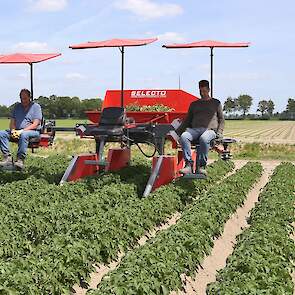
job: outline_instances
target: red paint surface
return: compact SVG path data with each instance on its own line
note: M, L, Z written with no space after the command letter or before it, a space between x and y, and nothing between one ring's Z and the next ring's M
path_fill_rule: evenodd
M0 56L0 63L6 64L13 63L11 64L17 63L15 64L22 63L29 63L29 64L33 63L37 63L60 56L61 55L60 53L46 54L35 54L19 53L15 53L17 54L12 54Z
M136 123L144 123L152 121L159 123L171 123L175 118L183 119L187 112L190 104L199 98L182 90L124 90L124 106L134 104L139 106L150 105L157 105L161 104L173 109L175 111L167 112L127 112L127 117L133 117ZM121 90L107 90L103 104L103 108L108 107L119 107L121 104ZM94 123L98 123L100 118L101 112L99 111L86 111L89 120Z
M92 48L113 47L121 47L140 46L149 44L154 42L157 41L157 38L152 38L148 39L114 39L99 41L92 41L84 43L69 46L71 47L69 48L76 49L87 49Z
M93 175L96 175L98 171L98 166L96 165L87 165L85 164L85 160L92 160L97 161L97 157L96 154L84 154L78 156L76 163L71 172L71 173L68 178L67 181L75 181L82 178Z
M122 149L119 148L115 149L109 149L107 158L107 162L109 163L106 169L106 171L117 171L123 168L128 166L130 161L131 156L130 149Z
M152 190L154 190L158 188L163 185L167 184L174 180L176 178L177 166L177 160L175 156L164 156L162 164L157 178L155 182ZM155 167L158 159L158 157L154 157L153 160L152 165L152 169L153 171Z

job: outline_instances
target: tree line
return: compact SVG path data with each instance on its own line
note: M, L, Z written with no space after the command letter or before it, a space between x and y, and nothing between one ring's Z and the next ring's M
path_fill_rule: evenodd
M44 118L50 119L63 118L86 118L85 110L100 110L102 105L102 100L98 98L93 98L81 100L79 97L60 96L52 95L49 97L41 96L33 101L35 101L41 105ZM0 117L9 117L16 103L8 107L0 104Z
M274 113L275 105L271 99L263 99L258 102L257 110L255 111L259 114L248 114L253 104L253 99L250 95L242 94L236 98L228 97L225 102L223 108L227 118L232 119L250 118L265 119L276 118L288 120L288 119L295 120L295 99L289 97L286 109L281 113ZM102 100L98 98L91 98L82 100L78 97L60 96L52 95L48 97L42 96L34 100L34 101L40 104L42 108L44 117L48 119L65 118L86 118L85 111L88 110L100 110L102 105ZM9 117L15 104L10 106L0 105L0 117Z
M227 118L233 118L231 119L240 118L252 118L269 119L273 117L276 117L280 119L291 119L291 120L295 119L295 99L289 98L287 104L286 109L281 113L274 113L275 106L274 102L270 99L263 99L258 102L257 110L255 111L260 115L249 114L250 109L253 104L253 99L250 95L242 94L236 98L228 97L224 104L223 109L226 114Z

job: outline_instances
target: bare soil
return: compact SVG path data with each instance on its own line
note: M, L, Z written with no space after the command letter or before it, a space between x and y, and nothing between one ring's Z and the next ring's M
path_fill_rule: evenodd
M96 289L98 284L99 284L104 276L111 271L117 268L125 254L126 253L119 252L117 260L112 262L108 265L103 264L95 265L94 264L95 270L90 276L89 289ZM173 225L177 223L177 222L181 217L181 213L176 212L173 216L169 218L161 225L156 227L138 240L138 247L143 245L150 239L154 237L161 231L166 230ZM238 169L239 169L245 165L248 162L244 160L236 160L235 163L235 169L226 176L226 177L234 173ZM80 286L76 285L72 287L75 291L74 295L85 295L88 289L81 288ZM213 160L209 160L209 164L213 162Z
M246 220L249 215L250 211L258 200L259 193L267 183L274 169L279 163L279 161L261 161L264 169L263 175L248 194L245 204L237 210L233 216L229 219L225 225L224 231L221 237L214 242L214 246L210 255L206 257L194 278L182 276L185 283L185 291L171 292L170 295L181 294L195 295L206 294L206 288L208 284L216 280L217 271L225 267L227 258L233 251L233 249L236 244L236 238L248 225Z

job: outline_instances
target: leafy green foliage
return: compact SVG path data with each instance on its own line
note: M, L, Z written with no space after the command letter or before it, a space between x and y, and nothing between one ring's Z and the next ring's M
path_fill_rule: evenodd
M4 185L4 184L13 182L28 179L26 178L34 177L38 179L43 179L47 181L45 182L58 184L65 171L71 159L65 156L58 155L54 156L51 156L46 158L34 157L31 156L26 162L26 166L24 171L20 172L11 173L11 172L0 171L0 185ZM21 183L17 184L21 186Z
M234 213L238 206L242 205L248 192L254 183L261 174L262 168L259 163L249 163L234 175L230 176L220 184L216 184L211 187L207 193L200 194L194 190L190 190L193 201L191 205L183 214L182 218L173 226L166 231L160 232L155 238L151 240L143 246L129 253L122 261L118 269L110 273L103 281L97 290L90 291L92 295L114 294L118 295L153 294L169 294L170 291L182 288L181 274L192 275L205 256L209 254L215 239L222 233L224 224L230 215Z
M93 269L93 264L97 262L108 262L116 258L119 250L126 250L136 244L139 238L156 225L161 223L177 210L181 211L233 168L233 164L220 161L208 168L209 174L208 180L201 182L190 182L182 180L159 189L147 198L141 198L138 194L139 188L146 184L150 171L149 166L141 160L136 160L135 166L129 167L115 174L107 174L100 178L88 178L78 183L68 183L60 187L54 184L50 184L42 178L30 177L26 179L2 185L0 193L0 285L6 290L12 290L19 294L64 294L76 283L85 283Z
M235 294L293 294L293 286L290 273L295 268L292 263L295 259L295 248L293 240L289 237L293 230L291 223L294 222L294 206L295 196L294 192L295 178L295 166L289 163L277 167L271 179L259 197L260 202L252 211L249 221L250 227L243 232L238 238L238 243L235 248L233 253L228 259L226 267L220 271L216 282L208 286L207 294L224 294L228 295Z
M130 104L126 106L126 110L129 111L137 111L154 112L169 112L174 111L174 109L169 107L162 104L146 105Z

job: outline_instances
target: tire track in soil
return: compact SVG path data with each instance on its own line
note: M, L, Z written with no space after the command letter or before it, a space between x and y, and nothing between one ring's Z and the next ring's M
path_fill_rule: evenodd
M114 270L118 267L120 263L123 258L127 253L119 252L117 260L113 261L107 265L104 264L94 265L95 269L95 272L91 273L90 277L89 288L87 289L74 284L73 289L75 292L70 293L76 295L85 295L89 289L97 289L97 285L102 281L103 277L109 273L110 271ZM181 217L181 212L176 212L170 217L161 225L156 227L143 236L137 241L138 245L128 251L135 250L133 249L144 245L147 241L154 237L160 232L167 229L173 225L175 225ZM233 174L239 169L243 167L248 161L246 160L236 160L234 170L225 175L218 183L222 182L224 179ZM209 164L213 163L215 161L208 160Z
M208 284L216 280L217 271L225 267L227 258L233 251L233 249L236 244L236 238L245 228L249 227L246 221L250 214L250 210L254 207L256 202L258 202L258 197L260 192L267 183L274 169L281 161L260 161L263 166L263 173L261 177L248 194L245 202L243 206L237 209L234 215L226 222L222 236L215 240L211 254L205 258L203 262L197 271L195 278L183 276L182 278L184 283L184 291L171 292L170 295L201 295L206 294L206 288Z

